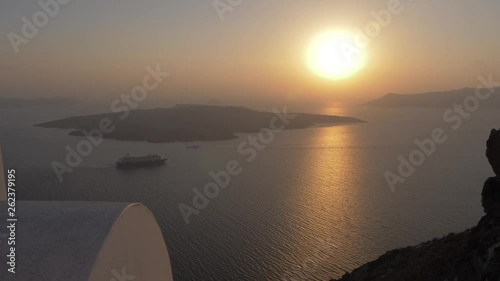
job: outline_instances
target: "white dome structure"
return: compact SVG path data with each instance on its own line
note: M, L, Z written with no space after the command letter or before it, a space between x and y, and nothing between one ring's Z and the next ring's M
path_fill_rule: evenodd
M0 281L38 281L42 280L63 281L173 281L172 273L167 249L160 229L152 213L144 205L137 203L77 202L48 202L22 201L16 203L16 231L15 274L9 273L7 263L2 262L0 266ZM7 221L7 202L0 202L0 220L4 225ZM12 246L7 245L7 239L0 238L0 252L4 258ZM0 234L5 231L5 226L1 227Z

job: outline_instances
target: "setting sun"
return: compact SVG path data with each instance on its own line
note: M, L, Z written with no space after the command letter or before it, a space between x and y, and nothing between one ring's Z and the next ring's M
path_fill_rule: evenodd
M307 63L310 69L317 75L324 78L334 80L339 80L348 78L357 72L364 66L365 58L364 50L355 46L354 41L354 34L346 31L327 31L317 36L310 45L307 52Z
M500 35L500 0L481 1L459 0L426 1L400 0L336 1L272 0L140 1L0 0L0 129L0 281L37 281L36 276L48 276L49 281L174 281L207 280L248 281L261 280L390 281L500 281Z

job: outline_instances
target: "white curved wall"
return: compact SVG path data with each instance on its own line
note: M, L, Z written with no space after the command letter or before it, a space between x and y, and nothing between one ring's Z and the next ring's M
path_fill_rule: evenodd
M153 281L158 280L173 281L168 253L161 232L153 215L146 207L141 204L102 202L52 202L18 201L16 207L17 215L16 230L16 274L7 273L7 262L0 262L0 281L38 281L42 280L59 281ZM7 222L7 202L0 202L0 221ZM5 240L0 242L0 253L7 253L10 247Z
M116 275L125 274L126 278L122 276L124 280L173 281L168 253L160 230L152 213L144 206L140 204L134 204L129 206L118 219L111 230L102 247L99 254L90 276L89 281L105 281L120 280Z

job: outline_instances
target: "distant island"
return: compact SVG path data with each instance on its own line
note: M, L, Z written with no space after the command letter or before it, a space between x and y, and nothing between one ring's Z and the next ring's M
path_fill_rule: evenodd
M73 117L35 125L39 127L66 129L76 129L68 134L75 136L84 136L84 131L90 131L99 128L101 120L108 118L116 128L110 133L104 135L105 138L132 141L145 141L156 143L203 141L215 141L233 139L240 133L255 133L264 128L269 128L271 120L277 117L276 113L255 111L244 107L226 106L192 105L177 105L170 108L162 108L143 110L133 110L129 112L125 112ZM336 125L358 123L365 122L356 118L299 113L292 113L296 115L284 129L299 129L306 128L316 125Z
M361 106L382 107L449 107L456 103L462 103L469 95L475 95L476 89L474 88L464 88L456 90L439 92L432 92L417 94L401 94L389 93L380 98L367 102ZM488 99L484 106L489 108L494 107L500 107L500 88L494 88L494 92Z
M40 106L63 105L73 105L77 103L76 100L68 98L59 98L61 97L52 98L27 99L14 98L0 97L0 109L5 109L25 107L32 106Z

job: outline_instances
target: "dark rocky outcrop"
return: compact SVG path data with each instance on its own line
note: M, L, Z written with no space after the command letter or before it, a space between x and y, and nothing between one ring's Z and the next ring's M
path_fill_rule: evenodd
M484 185L482 193L482 205L485 212L489 215L498 219L500 219L500 177L492 177L487 180Z
M492 167L497 177L500 176L500 130L497 130L493 129L490 134L490 136L487 142L487 150L486 155L490 164Z
M372 262L366 264L351 272L344 275L339 281L389 281L394 280L403 281L407 280L416 281L500 281L500 179L499 175L500 161L500 131L493 130L487 143L487 157L497 176L487 179L484 185L482 193L482 204L486 214L475 227L464 232L456 234L451 234L443 238L433 240L416 246L393 250L388 252Z
M499 219L486 214L480 221L477 227L474 228L469 238L469 243L468 247L472 253L472 263L475 271L476 279L462 279L465 280L494 281L500 281L500 221Z

